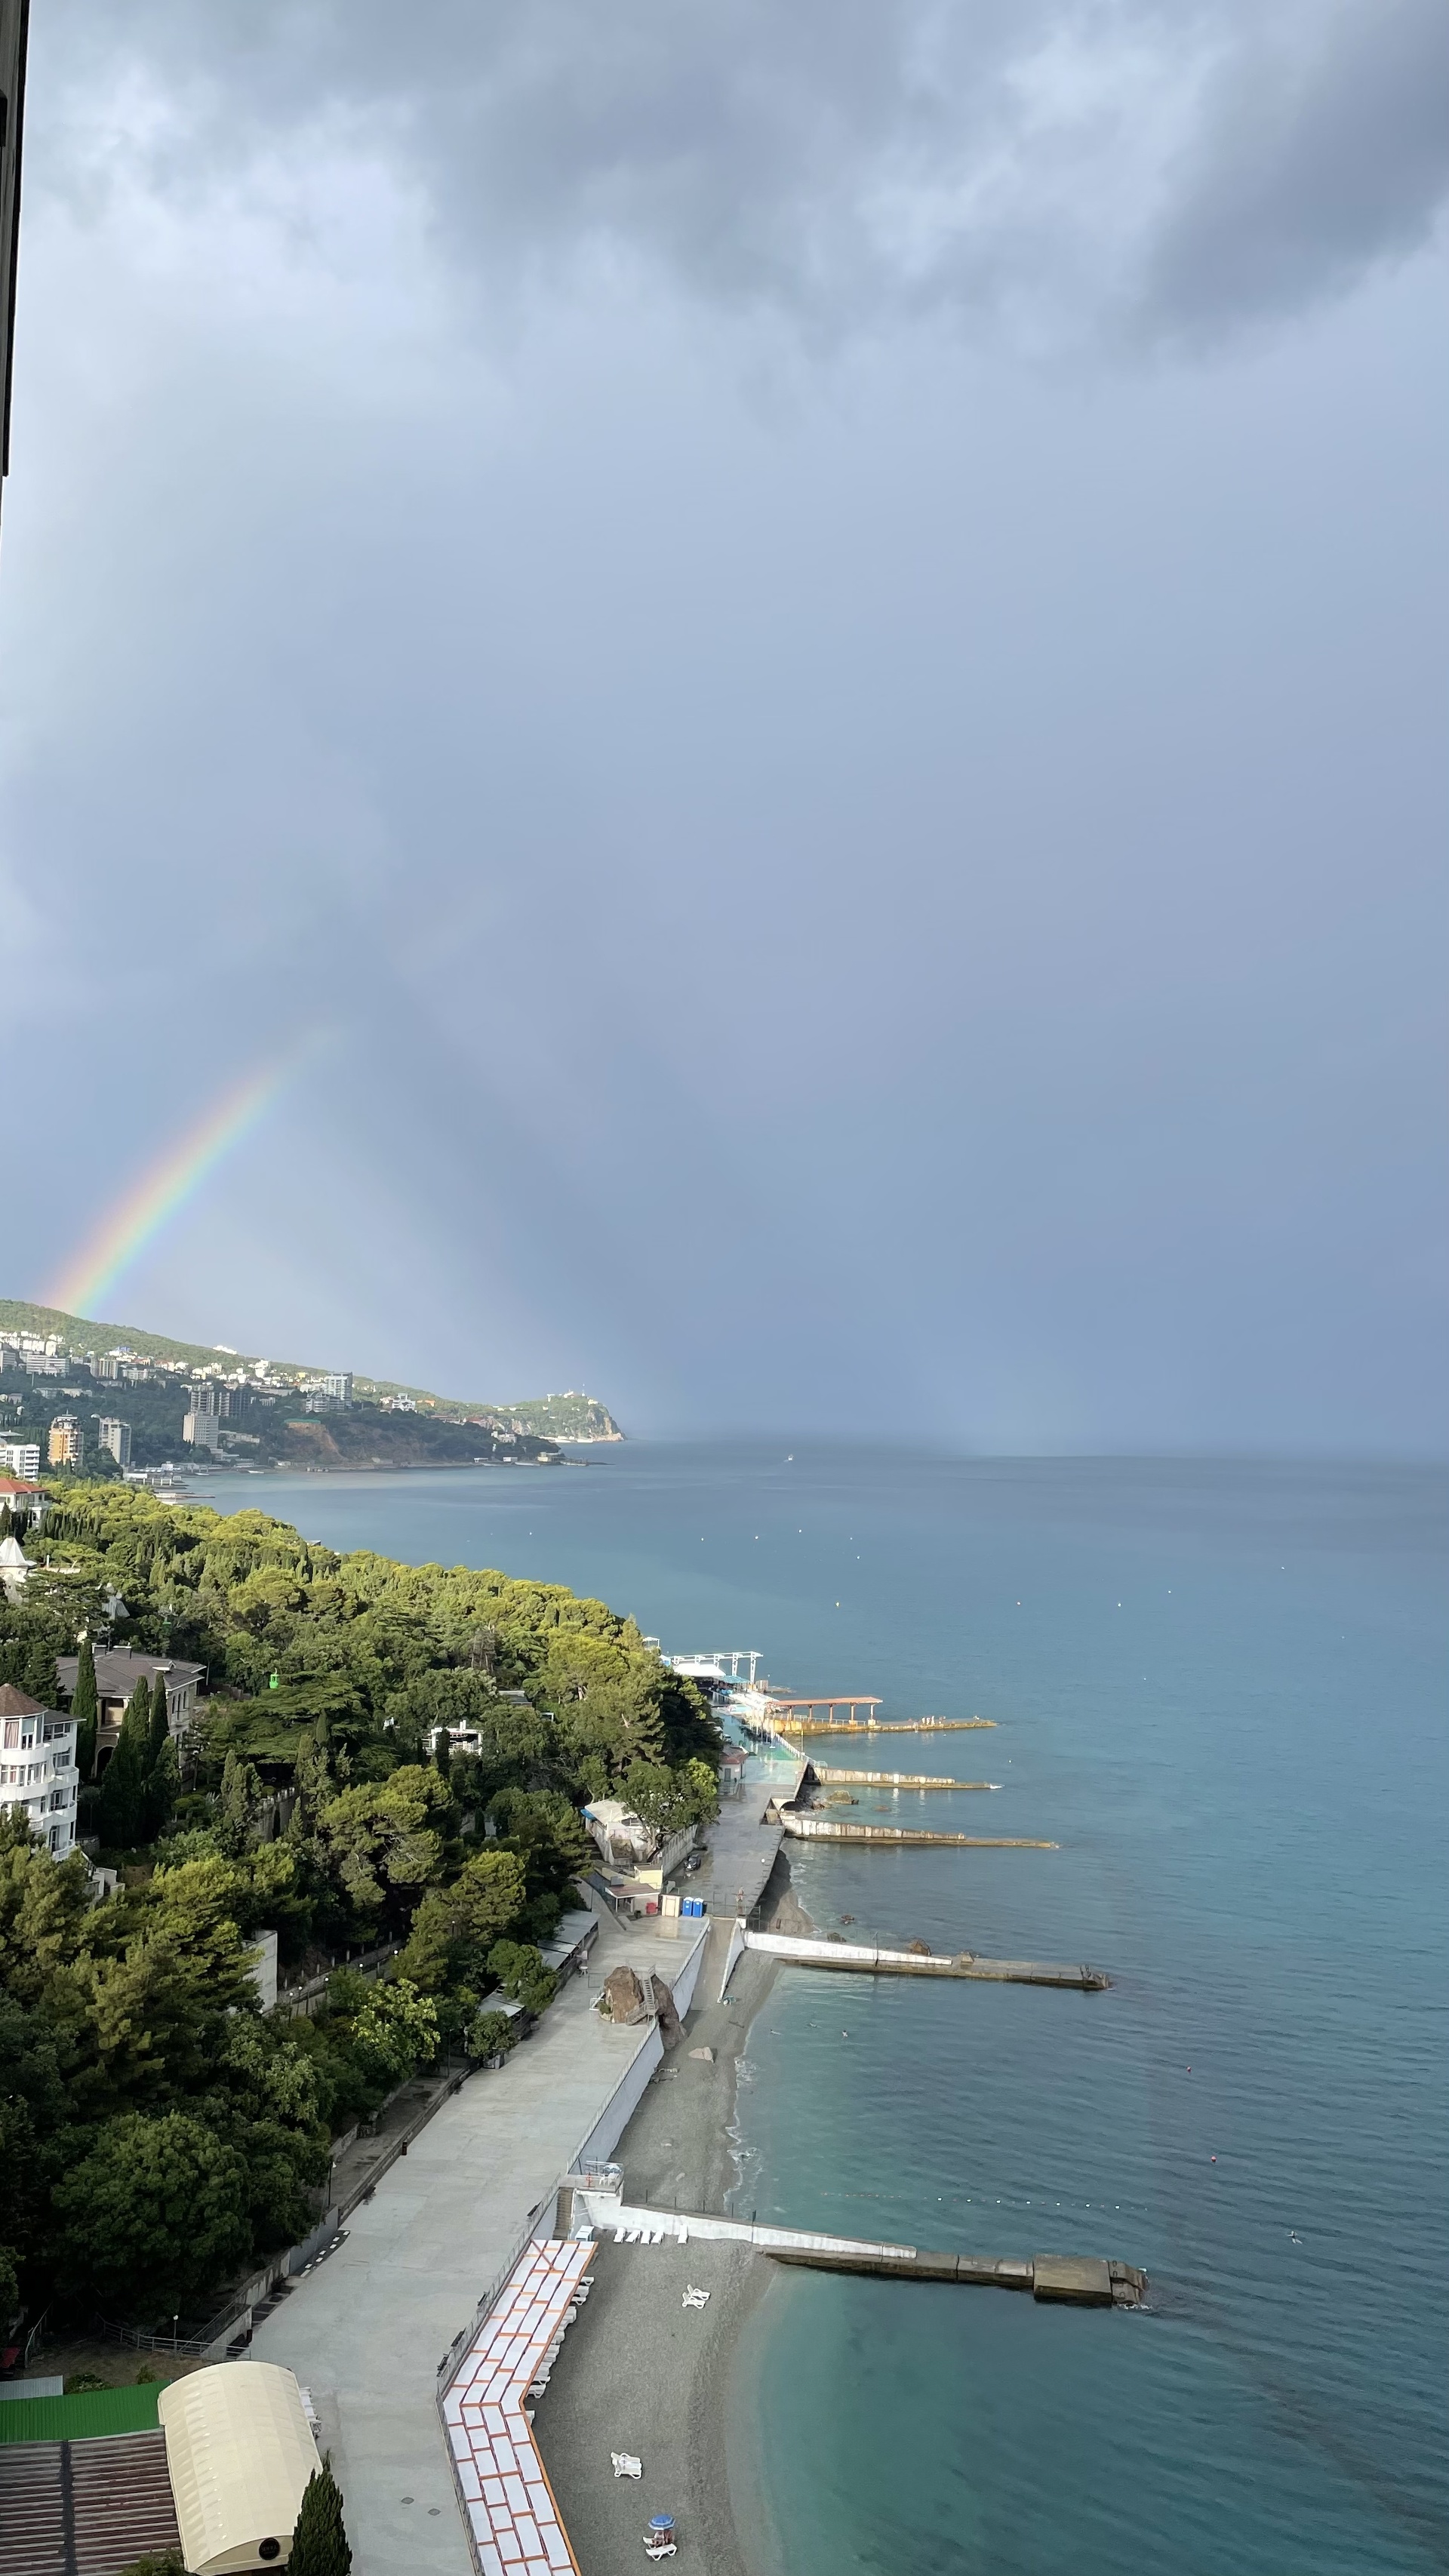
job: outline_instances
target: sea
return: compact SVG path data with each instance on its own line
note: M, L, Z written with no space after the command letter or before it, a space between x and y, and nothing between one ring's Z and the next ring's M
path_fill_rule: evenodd
M857 1815L1050 1840L1055 1850L793 1848L795 1890L818 1924L994 1955L1091 1962L1114 1980L1103 1994L782 1973L754 2026L740 2078L737 2209L746 2215L979 2254L1115 2254L1150 2272L1150 2305L1140 2313L1045 2309L1018 2295L781 2272L747 2324L726 2403L745 2555L770 2576L1412 2576L1449 2567L1449 2088L1445 2044L1449 1472L1428 1465L990 1459L800 1442L593 1446L561 1469L208 1479L201 1493L221 1509L260 1505L329 1544L555 1580L628 1612L669 1651L755 1649L777 1686L882 1695L887 1716L985 1716L993 1729L818 1747L824 1759L997 1783L928 1797L857 1790Z

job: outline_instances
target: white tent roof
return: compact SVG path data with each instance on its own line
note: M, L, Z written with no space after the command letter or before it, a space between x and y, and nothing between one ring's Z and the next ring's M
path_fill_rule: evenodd
M226 2363L203 2369L169 2384L157 2400L184 2561L190 2576L230 2576L230 2572L287 2563L303 2494L320 2461L293 2373L267 2363Z

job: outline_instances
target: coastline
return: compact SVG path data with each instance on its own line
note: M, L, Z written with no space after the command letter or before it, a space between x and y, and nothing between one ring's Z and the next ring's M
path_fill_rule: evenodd
M740 2342L765 2296L781 2287L768 2258L738 2245L699 2240L686 2246L628 2247L600 2242L590 2271L595 2290L566 2336L533 2431L566 2528L590 2576L635 2576L644 2524L652 2512L673 2512L688 2557L712 2576L770 2576L774 2565L733 2382ZM721 1918L710 1943L682 2040L658 2068L617 2150L631 2198L655 2204L722 2214L739 2175L736 2155L738 2070L753 2022L779 1975L777 1962L749 1953L736 1969L727 2003L715 2002L728 1928ZM641 2481L614 2480L608 2455L614 2450L633 2452L644 2463ZM794 1915L783 1858L769 1881L777 1909ZM705 2310L685 2311L682 2291L691 2284L711 2293ZM701 2046L715 2051L712 2064L690 2056Z

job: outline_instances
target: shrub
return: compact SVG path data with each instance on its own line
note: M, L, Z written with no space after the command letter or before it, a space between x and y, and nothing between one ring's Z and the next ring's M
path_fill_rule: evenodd
M517 2045L518 2033L514 2019L497 2008L481 2010L477 2013L469 2029L466 2042L468 2054L479 2061L505 2056Z

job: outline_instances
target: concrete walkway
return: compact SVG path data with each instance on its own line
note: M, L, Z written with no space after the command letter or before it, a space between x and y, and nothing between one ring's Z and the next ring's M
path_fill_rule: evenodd
M803 1757L788 1756L767 1761L753 1759L750 1768L761 1776L748 1778L739 1791L722 1799L720 1814L708 1830L708 1844L703 1869L684 1882L692 1893L705 1895L712 1914L729 1918L749 1912L763 1892L782 1841L782 1827L763 1824L763 1809L771 1799L789 1800L796 1794L806 1765Z
M529 2223L632 2078L641 2088L649 2070L636 2062L657 2048L654 2026L615 2028L591 2004L610 1968L625 1963L677 1987L712 1927L684 1919L667 1927L652 1917L628 1926L606 1919L584 1975L570 1979L534 2033L497 2072L474 2075L439 2111L347 2223L346 2240L256 2328L249 2357L287 2365L310 2392L343 2494L356 2576L473 2576L436 2402L439 2365L460 2332L471 2329L477 2303L515 2258ZM752 1904L763 1889L780 1843L779 1829L762 1823L770 1786L758 1780L727 1800L710 1832L707 1865L687 1883L731 1916L739 1888Z
M249 2357L288 2365L311 2394L343 2493L356 2576L395 2576L399 2567L439 2576L472 2576L436 2404L438 2365L519 2246L529 2222L604 2115L654 2035L654 2026L616 2028L591 2009L591 1999L608 1968L624 1962L676 1984L699 1946L702 1933L670 1939L651 1925L606 1925L584 1976L571 1979L534 2034L498 2071L470 2077L347 2222L346 2241L256 2329Z

